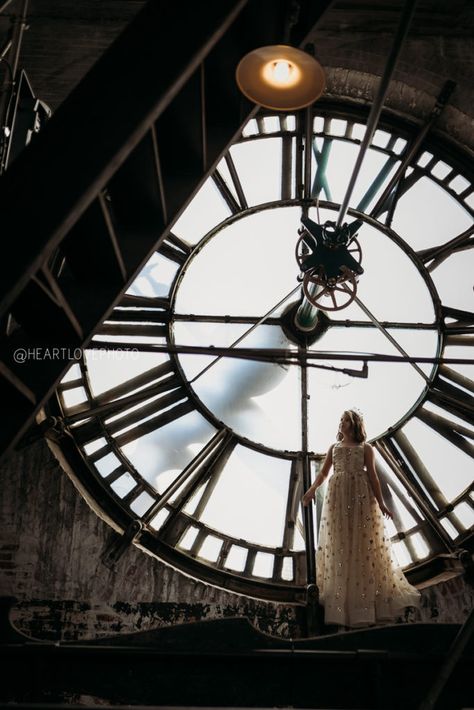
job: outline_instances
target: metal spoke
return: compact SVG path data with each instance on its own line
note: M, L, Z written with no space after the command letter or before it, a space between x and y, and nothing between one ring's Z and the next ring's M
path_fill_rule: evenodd
M364 158L376 129L390 81L413 16L416 4L416 0L406 0L398 28L377 93L370 112L364 137L360 149L349 183L338 217L337 226L341 227L345 218L349 204Z
M92 341L88 349L128 351L137 352L149 352L173 354L216 355L220 358L227 357L268 362L275 362L279 364L299 364L301 359L293 350L269 348L242 348L206 346L171 345L148 343L135 344L128 342L120 342ZM379 353L360 353L336 351L308 351L305 357L311 360L321 360L371 362L417 363L458 365L463 364L473 365L473 358L461 357L439 357L399 355L390 355Z
M369 317L374 324L401 354L407 358L411 358L409 355L393 337L376 317L371 312L356 295L354 300L368 317ZM430 379L421 369L416 363L410 360L407 360L417 372L427 383Z
M232 349L245 339L248 335L260 325L264 323L271 314L301 288L301 284L299 284L285 296L254 324L241 336L232 343L229 347L230 351ZM192 384L198 379L219 361L224 356L218 355L215 359L199 372L194 378L189 381L189 384Z

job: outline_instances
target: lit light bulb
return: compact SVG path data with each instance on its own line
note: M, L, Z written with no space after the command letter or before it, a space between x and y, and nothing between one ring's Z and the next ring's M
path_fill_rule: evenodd
M289 45L271 45L253 49L241 59L236 69L236 81L244 96L258 105L275 110L287 111L300 109L309 106L321 96L325 87L325 79L322 67L310 54Z
M263 73L263 77L268 84L280 88L288 88L294 86L300 79L301 72L295 64L285 59L276 59L264 65L262 73Z
M286 61L282 60L278 60L273 63L273 67L272 71L274 82L282 84L287 84L291 80L291 76L294 69L292 64Z

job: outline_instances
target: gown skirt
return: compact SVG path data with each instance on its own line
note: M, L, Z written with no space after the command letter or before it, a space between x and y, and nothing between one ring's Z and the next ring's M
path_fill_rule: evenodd
M325 623L351 627L360 627L392 622L402 615L406 607L419 606L420 592L409 584L400 568L393 562L390 541L384 526L384 519L373 492L364 463L364 442L356 446L346 446L337 442L333 448L333 473L329 480L322 509L316 558L317 579L320 595L320 601L324 607Z

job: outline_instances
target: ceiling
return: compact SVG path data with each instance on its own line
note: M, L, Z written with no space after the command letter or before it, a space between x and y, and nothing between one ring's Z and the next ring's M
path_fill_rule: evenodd
M452 79L457 85L448 106L438 124L438 128L466 147L474 149L473 127L474 105L474 4L469 0L451 0L450 5L434 0L419 0L408 38L402 51L386 102L394 111L410 115L421 121L428 115L445 80ZM36 95L55 110L144 4L142 0L31 0L27 3L27 30L23 36L20 64L26 71ZM403 5L402 0L334 0L310 36L317 55L327 72L327 95L347 96L357 101L366 102L372 100L376 86L375 77L381 74ZM12 0L0 4L0 36L6 37L13 15L19 15L26 0Z

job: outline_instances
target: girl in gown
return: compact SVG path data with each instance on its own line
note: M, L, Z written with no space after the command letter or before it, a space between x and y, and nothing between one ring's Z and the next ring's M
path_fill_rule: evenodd
M323 505L316 556L317 581L321 599L325 612L325 623L349 627L360 627L393 621L402 614L406 607L419 605L420 594L406 579L401 570L393 564L389 538L385 530L383 516L392 517L391 511L385 504L376 472L373 447L365 442L366 434L362 417L355 409L342 413L337 442L330 447L316 480L303 496L303 505L308 505L315 497L315 491L327 477L333 464L334 472L329 480Z

